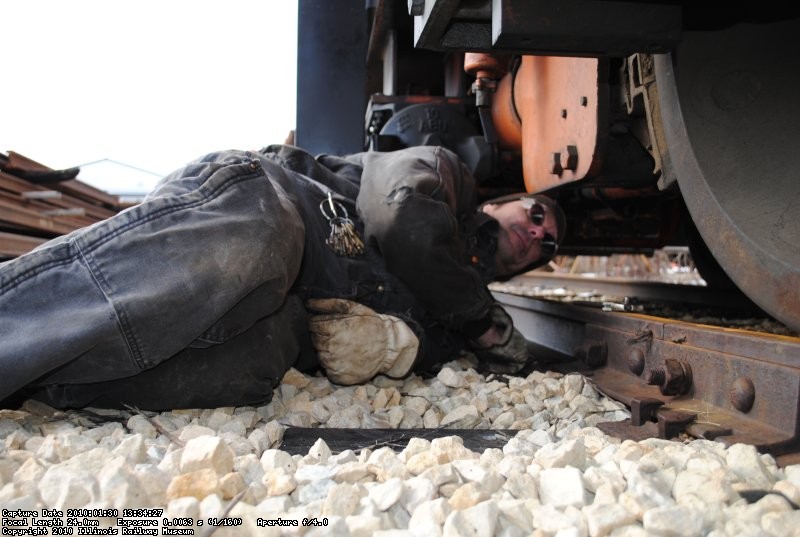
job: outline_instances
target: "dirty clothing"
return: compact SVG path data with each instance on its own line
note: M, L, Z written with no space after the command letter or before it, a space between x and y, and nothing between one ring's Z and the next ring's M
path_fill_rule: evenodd
M441 147L420 147L389 153L364 153L347 157L313 156L292 146L271 146L259 151L227 151L210 154L165 177L142 203L101 222L57 238L0 267L0 399L20 393L63 407L128 405L154 409L252 404L268 402L276 385L291 366L307 371L319 365L309 339L305 301L310 298L345 297L404 320L420 338L418 369L452 358L467 338L475 338L488 328L492 298L485 286L491 279L498 222L475 210L475 182L454 154ZM320 205L332 201L345 210L366 244L366 252L354 257L339 256L326 243L332 227Z

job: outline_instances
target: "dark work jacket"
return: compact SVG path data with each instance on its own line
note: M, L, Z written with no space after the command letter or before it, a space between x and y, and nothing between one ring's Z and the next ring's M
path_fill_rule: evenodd
M497 229L497 221L476 210L475 181L455 154L441 147L423 146L388 153L370 152L343 157L321 156L316 158L296 147L279 145L266 147L259 154L280 165L287 173L281 185L295 197L306 227L304 251L300 272L292 291L304 298L334 297L350 299L405 320L421 339L417 369L425 369L436 363L452 358L468 339L475 338L488 328L488 311L493 300L486 286L492 278ZM364 255L349 257L337 255L326 243L331 228L319 206L327 199L328 191L343 206L367 245Z
M491 278L498 222L475 209L475 183L453 153L438 147L418 147L390 153L365 153L347 157L313 156L292 146L272 146L259 152L225 151L206 155L164 178L145 201L106 220L52 240L29 253L0 266L0 397L35 397L60 408L128 405L150 409L211 407L261 403L270 399L272 392L290 366L306 371L319 365L309 337L304 299L319 297L348 298L405 320L421 340L417 372L452 357L464 344L487 328L486 317L493 299L485 286ZM364 255L350 258L337 255L325 244L331 229L319 206L329 192L345 207L368 246Z

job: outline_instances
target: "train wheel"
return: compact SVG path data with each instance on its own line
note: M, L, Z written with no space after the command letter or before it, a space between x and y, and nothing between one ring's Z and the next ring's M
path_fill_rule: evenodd
M687 223L687 234L686 238L688 247L694 264L698 272L709 287L719 290L738 290L736 286L721 266L720 266L691 221Z
M737 286L762 309L795 331L800 331L800 143L800 99L797 94L800 78L798 69L800 20L767 24L739 24L724 30L704 32L686 32L676 52L654 57L664 133L669 151L669 158L693 221L715 258Z

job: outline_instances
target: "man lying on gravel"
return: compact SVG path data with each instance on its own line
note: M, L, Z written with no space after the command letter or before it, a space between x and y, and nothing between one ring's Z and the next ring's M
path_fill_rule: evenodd
M543 196L516 195L476 207L476 183L455 154L442 147L417 147L389 153L368 152L347 157L313 157L296 147L269 146L259 152L227 151L210 154L165 177L142 203L97 224L54 239L30 253L0 265L0 398L7 406L23 397L34 397L57 407L130 405L145 409L227 406L264 403L290 366L307 371L321 366L332 381L342 384L363 383L378 374L400 377L448 360L465 347L472 350L485 370L506 373L519 372L528 359L525 341L485 285L548 262L564 235L564 215L555 203Z

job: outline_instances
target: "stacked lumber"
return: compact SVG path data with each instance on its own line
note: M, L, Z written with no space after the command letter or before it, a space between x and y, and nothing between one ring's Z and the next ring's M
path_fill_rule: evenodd
M10 151L6 154L0 153L0 260L12 258L27 252L50 239L112 216L125 207L118 198L76 179L79 169L54 170L17 153Z

